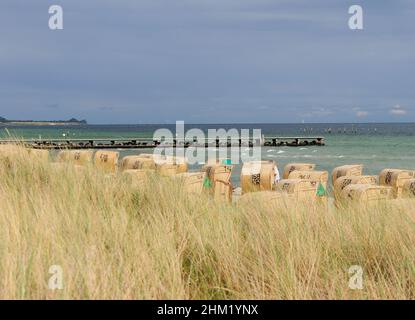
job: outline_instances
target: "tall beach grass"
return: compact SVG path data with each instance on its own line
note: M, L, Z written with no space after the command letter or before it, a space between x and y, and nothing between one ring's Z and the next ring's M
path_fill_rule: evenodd
M0 154L0 299L398 299L415 299L415 207L377 207L319 210L311 210L308 205L285 210L272 207L265 203L232 204L213 200L207 195L186 194L174 180L152 175L145 184L137 185L120 175L106 175L91 166L81 171L70 164L58 166L29 157L25 150ZM363 290L353 290L349 286L349 268L353 265L360 265L363 271ZM63 288L53 290L48 287L50 277L49 268L53 265L61 265L63 273Z

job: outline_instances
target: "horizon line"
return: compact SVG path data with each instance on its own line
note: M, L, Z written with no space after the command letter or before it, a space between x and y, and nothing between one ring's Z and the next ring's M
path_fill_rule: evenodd
M236 125L251 124L282 125L290 125L323 124L366 124L415 124L415 121L393 121L371 122L303 122L244 122L198 122L200 123L194 122L188 122L184 121L185 124L210 125L230 125L234 124ZM126 125L175 125L177 122L167 122L163 123L159 122L159 123L154 122L142 123L89 123L89 122L85 125L121 125L119 126ZM182 121L181 119L176 121Z

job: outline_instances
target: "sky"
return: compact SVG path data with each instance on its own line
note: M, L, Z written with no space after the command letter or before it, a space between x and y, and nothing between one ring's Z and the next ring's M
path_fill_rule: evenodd
M0 8L0 115L9 119L58 120L74 117L98 124L174 123L177 119L192 123L254 123L386 122L415 121L415 1L411 0L324 0L45 0L1 0ZM350 30L348 8L356 3L363 7L363 30ZM49 30L50 5L60 5L63 9L63 30Z

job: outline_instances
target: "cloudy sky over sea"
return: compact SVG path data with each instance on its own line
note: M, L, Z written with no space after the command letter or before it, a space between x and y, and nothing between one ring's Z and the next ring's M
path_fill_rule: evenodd
M407 0L361 1L300 0L60 0L1 0L0 5L0 115L9 119L23 119L48 120L75 117L94 123L161 123L181 120L194 123L227 122L350 122L415 121L415 1ZM359 3L364 9L364 30L350 30L348 26L348 7ZM64 12L64 30L50 31L48 25L49 5L62 5Z

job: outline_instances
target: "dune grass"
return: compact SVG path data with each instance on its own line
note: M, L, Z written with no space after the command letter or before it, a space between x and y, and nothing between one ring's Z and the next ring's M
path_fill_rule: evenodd
M16 153L0 156L0 299L398 299L413 299L415 295L415 223L414 208L387 207L334 210L312 210L307 206L284 210L257 203L238 205L214 201L207 195L188 195L172 180L154 175L142 186L134 185L123 176L108 176L91 167L81 171L70 165L57 166L29 158L23 150ZM360 265L363 270L363 290L350 290L348 268L353 265ZM63 288L54 290L48 287L51 265L61 265L63 273Z

